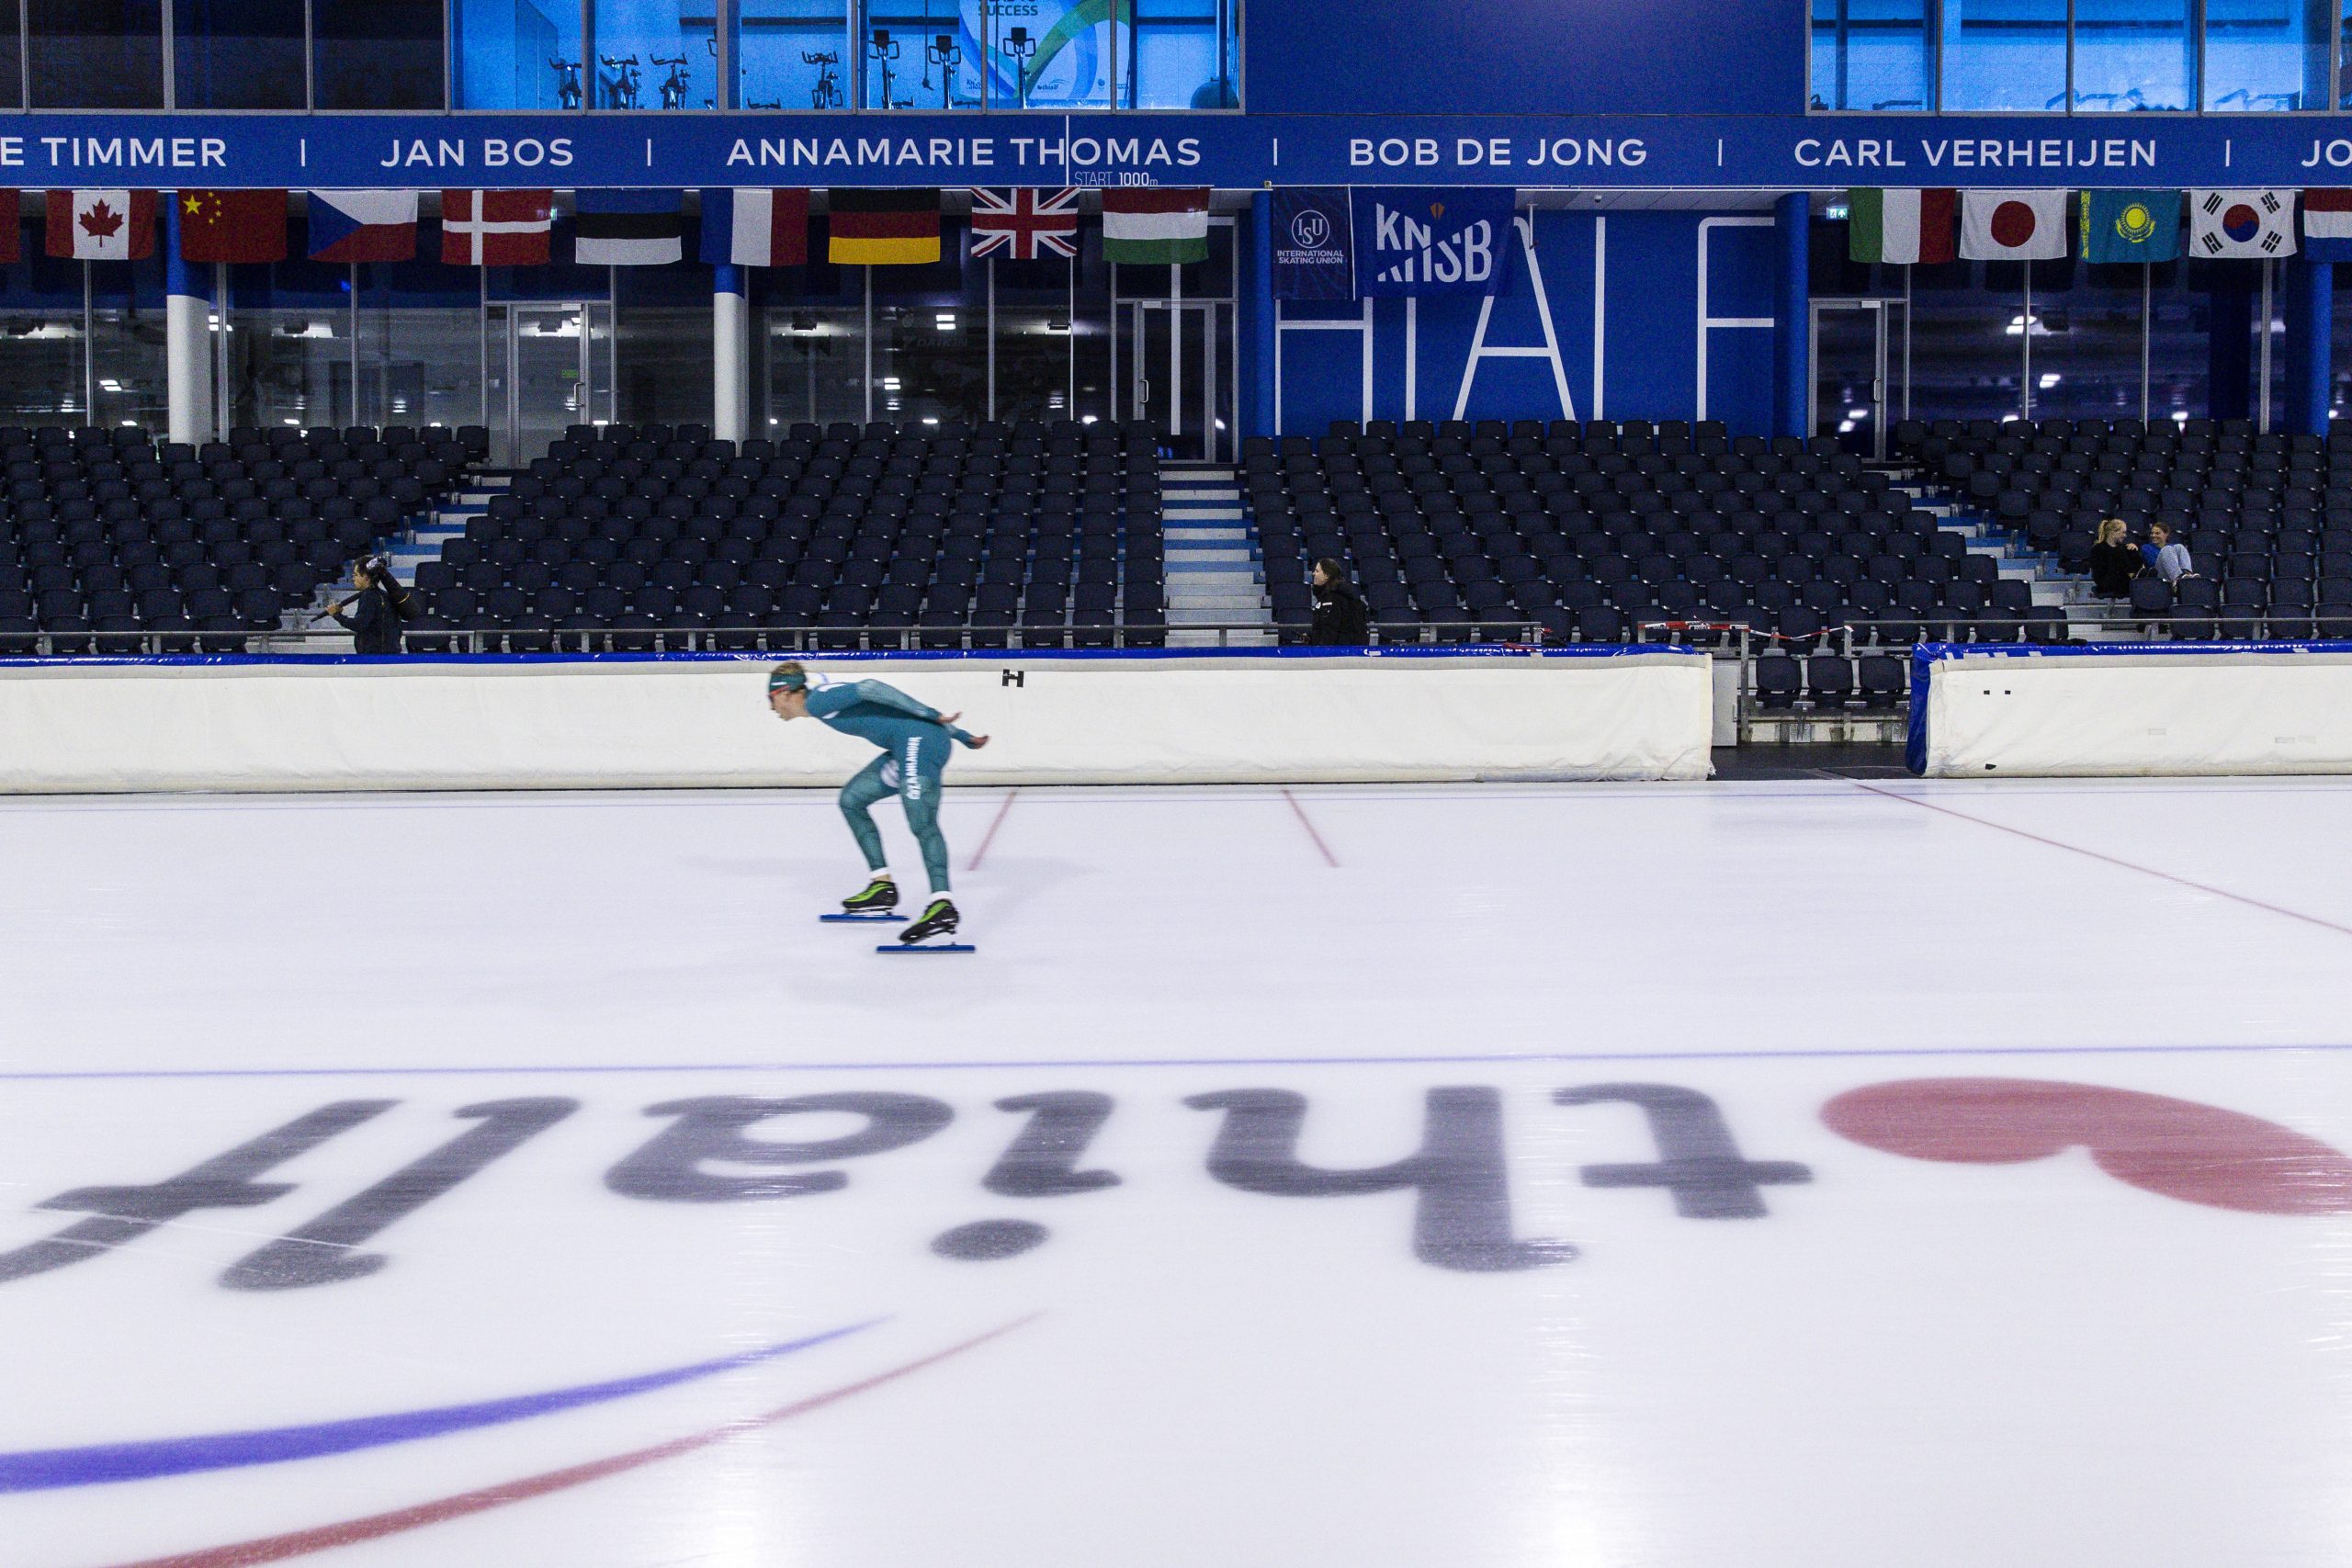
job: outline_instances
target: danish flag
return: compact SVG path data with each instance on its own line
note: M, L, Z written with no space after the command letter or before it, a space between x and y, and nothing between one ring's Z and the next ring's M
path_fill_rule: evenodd
M975 257L1002 255L1018 260L1035 260L1047 254L1074 258L1078 253L1078 190L1072 186L1052 191L1022 186L1002 191L973 186L970 254Z
M443 264L453 265L515 266L546 265L550 261L552 190L444 190L443 195Z

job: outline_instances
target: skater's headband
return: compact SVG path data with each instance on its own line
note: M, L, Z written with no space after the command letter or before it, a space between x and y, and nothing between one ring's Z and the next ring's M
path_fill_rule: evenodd
M808 684L807 673L797 664L786 664L772 670L768 682L768 691L772 694L778 691L795 692L805 690Z

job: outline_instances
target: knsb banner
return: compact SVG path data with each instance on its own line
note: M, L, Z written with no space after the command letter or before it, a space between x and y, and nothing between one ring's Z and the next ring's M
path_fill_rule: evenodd
M1350 194L1346 187L1280 187L1272 194L1272 291L1277 299L1303 300L1340 300L1357 297Z
M2180 191L2093 190L2083 193L2080 210L2081 253L2087 264L2167 263L2178 255L2182 197Z
M1359 293L1366 298L1496 292L1501 287L1515 205L1515 189L1471 187L1459 189L1371 188L1354 193L1354 250L1359 262Z

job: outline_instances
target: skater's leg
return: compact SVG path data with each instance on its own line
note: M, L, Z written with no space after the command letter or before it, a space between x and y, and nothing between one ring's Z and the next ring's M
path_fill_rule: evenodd
M937 821L947 749L944 736L939 741L919 740L910 742L900 761L900 793L908 824L920 847L933 900L948 897L950 886L947 846Z
M888 868L881 838L871 814L871 805L893 793L892 783L885 778L885 772L892 767L892 760L886 752L852 778L840 792L839 807L872 873L880 874Z

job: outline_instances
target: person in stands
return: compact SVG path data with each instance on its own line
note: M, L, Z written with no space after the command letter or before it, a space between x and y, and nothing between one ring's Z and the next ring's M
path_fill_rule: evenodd
M401 625L413 614L413 595L393 574L389 562L380 555L370 555L355 563L352 581L357 592L350 598L329 605L325 613L354 635L354 652L363 655L397 655L403 651Z
M2089 553L2089 564L2095 592L2109 597L2128 597L2132 581L2147 565L2147 561L2129 538L2128 524L2120 517L2109 517L2100 523L2096 542Z
M1347 579L1340 560L1327 557L1315 562L1310 580L1315 606L1306 643L1311 646L1363 647L1369 642L1368 615L1361 596Z
M2169 587L2177 587L2181 579L2198 575L2187 546L2173 540L2168 526L2162 523L2151 524L2148 539L2141 548L2147 568L2155 571Z

